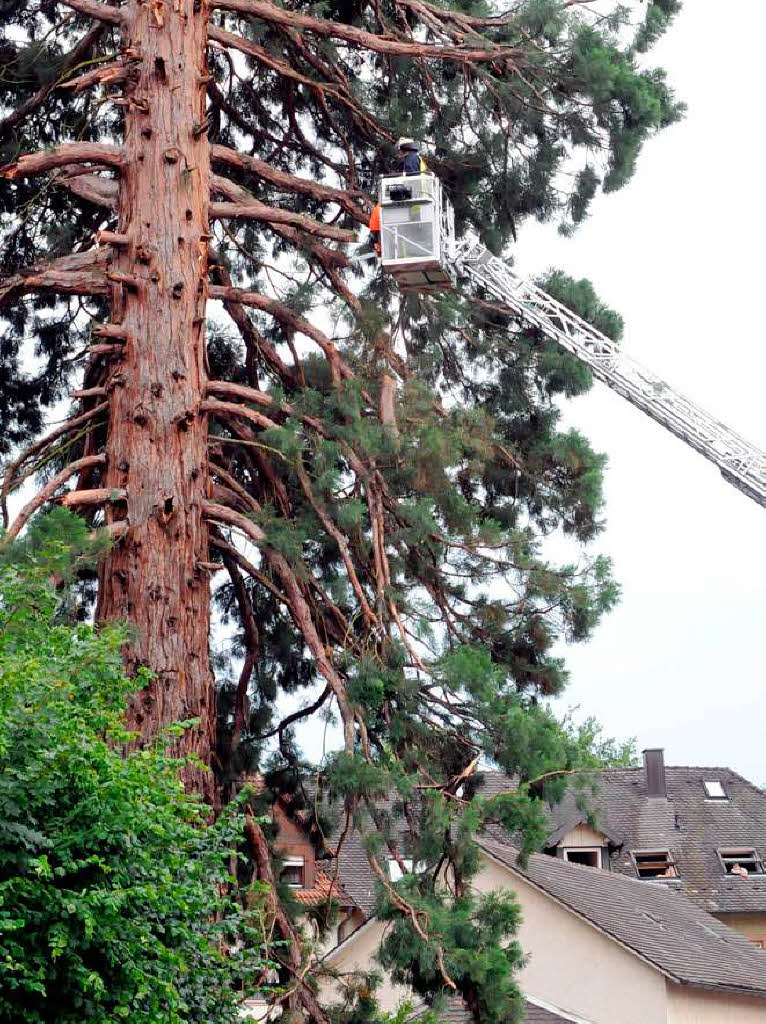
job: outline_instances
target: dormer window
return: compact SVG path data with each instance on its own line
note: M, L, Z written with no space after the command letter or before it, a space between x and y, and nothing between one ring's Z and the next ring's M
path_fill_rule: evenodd
M300 889L305 887L305 862L303 856L288 856L283 859L283 865L280 874L280 881L291 888L296 889Z
M713 779L711 780L704 780L703 783L706 799L711 800L719 800L726 801L728 798L720 780Z
M668 850L653 850L651 851L631 851L631 857L638 877L642 879L667 879L680 877L677 865Z
M563 848L563 859L569 862L596 868L602 868L601 857L601 848L595 847L590 848Z
M736 877L745 878L753 874L764 875L763 862L753 847L742 847L740 848L719 848L717 853L725 874Z

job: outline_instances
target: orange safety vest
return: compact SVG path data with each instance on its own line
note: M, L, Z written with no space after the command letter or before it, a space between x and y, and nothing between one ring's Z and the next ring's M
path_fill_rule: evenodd
M381 208L380 204L376 204L372 211L370 218L368 227L371 232L380 232L380 222Z

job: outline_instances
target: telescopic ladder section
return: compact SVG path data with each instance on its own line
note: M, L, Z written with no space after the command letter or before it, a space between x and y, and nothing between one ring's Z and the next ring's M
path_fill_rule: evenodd
M472 289L482 289L491 294L519 315L523 322L536 327L590 367L593 375L716 465L727 480L762 506L766 508L766 454L705 412L650 371L620 351L616 343L604 335L535 285L519 276L508 264L493 255L479 242L460 242L453 251L454 270L469 281Z

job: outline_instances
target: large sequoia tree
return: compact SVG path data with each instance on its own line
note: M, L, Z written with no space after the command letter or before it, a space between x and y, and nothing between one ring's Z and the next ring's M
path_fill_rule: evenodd
M583 640L616 596L607 561L584 554L577 565L550 565L542 539L559 528L584 545L599 531L602 460L576 432L559 430L555 397L587 391L591 377L574 361L490 302L396 294L389 280L350 264L348 244L369 218L376 177L390 165L399 134L417 137L455 205L459 231L473 230L500 252L525 218L558 219L567 231L584 218L597 189L616 190L630 178L644 139L680 115L662 73L641 63L679 4L668 0L591 11L587 0L518 0L500 13L480 0L287 0L125 0L2 0L1 157L5 240L0 268L0 300L6 320L0 350L4 518L12 537L46 502L60 502L110 530L113 542L97 580L96 616L134 625L125 663L150 667L154 680L131 708L131 721L144 738L176 720L197 719L179 744L214 768L191 776L214 800L229 795L245 772L266 767L272 788L295 786L301 764L292 724L334 710L342 727L343 749L327 761L323 777L352 822L369 813L393 856L400 856L375 798L397 789L424 861L456 863L458 879L470 875L469 828L449 830L448 818L469 813L454 792L484 753L524 783L515 797L485 810L534 835L541 789L533 780L574 763L582 750L537 704L562 688L566 673L551 649L560 637ZM505 1020L513 991L498 982L492 1007L478 994L438 918L441 899L428 874L404 897L380 875L388 905L433 959L409 978L427 992L456 983L480 1017ZM547 287L612 336L621 326L586 284L552 275ZM211 590L223 625L235 623L233 647L210 654ZM320 1019L297 944L290 956L303 1009ZM475 926L475 949L515 926L511 915ZM262 878L272 878L263 833L253 822L252 852ZM33 475L40 489L12 518L8 496ZM305 708L284 717L284 694L307 690ZM294 926L278 911L284 935Z

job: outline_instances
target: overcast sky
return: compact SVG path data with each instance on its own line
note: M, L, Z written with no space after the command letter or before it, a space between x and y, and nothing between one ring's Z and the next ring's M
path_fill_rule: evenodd
M745 437L765 448L766 332L762 315L766 213L763 179L763 101L762 42L766 28L766 6L757 0L740 0L729 9L737 17L721 17L721 6L709 0L688 0L681 15L651 58L668 69L671 83L689 108L685 121L667 130L645 147L635 179L619 194L598 198L589 221L569 240L535 224L522 229L515 255L520 269L533 274L553 265L593 282L600 296L625 318L624 349ZM596 715L612 735L637 737L639 746L664 746L668 763L730 766L755 782L766 783L764 624L766 608L766 511L725 482L716 468L598 383L590 394L570 404L566 417L609 457L606 485L608 527L596 546L612 556L624 596L589 644L565 649L572 681L562 703Z

